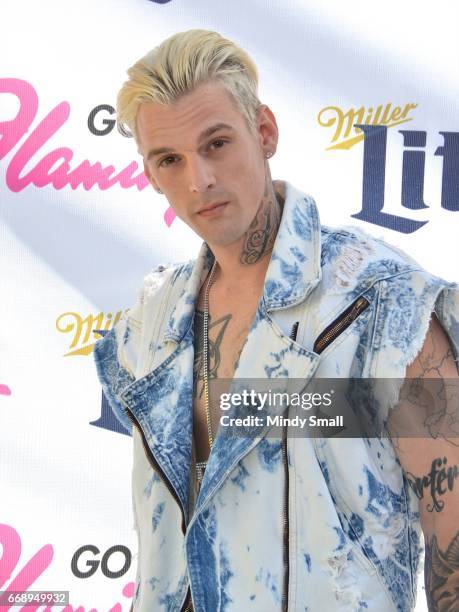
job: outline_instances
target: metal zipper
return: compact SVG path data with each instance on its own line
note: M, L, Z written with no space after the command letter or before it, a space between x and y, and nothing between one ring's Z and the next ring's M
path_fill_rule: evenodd
M320 353L334 340L371 304L365 297L361 296L352 304L319 335L314 344L313 349L316 353Z
M136 426L142 438L144 448L154 468L158 473L177 503L181 511L182 517L182 531L184 535L186 532L186 522L185 513L180 500L177 495L172 485L160 467L153 455L149 447L142 429L138 421L129 408L123 403L125 410L132 423Z
M184 605L185 606L187 607L182 607L181 611L179 612L194 612L194 609L191 600L191 592L189 586L188 589L187 594Z
M181 525L183 534L186 534L186 520L184 511L181 503L172 485L160 467L153 455L149 447L144 433L138 421L132 412L121 399L125 412L135 427L136 426L141 436L145 451L152 465L159 475L180 508L182 517L182 525ZM191 601L191 591L189 586L188 588L184 603L180 611L181 612L193 612L193 607Z
M284 492L283 515L283 556L284 572L283 585L282 608L282 612L287 612L288 608L289 567L289 514L288 510L289 496L289 475L288 466L287 443L287 428L285 424L283 430L282 451L284 467Z
M284 570L283 583L282 612L288 612L289 567L289 480L288 457L287 430L287 426L283 425L282 452L284 470L284 488L283 511L283 560ZM289 338L295 341L297 336L299 321L296 321L293 325ZM288 415L288 407L287 409L287 417Z

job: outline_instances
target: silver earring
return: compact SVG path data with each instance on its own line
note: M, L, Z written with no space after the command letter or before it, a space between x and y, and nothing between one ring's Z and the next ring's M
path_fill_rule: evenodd
M156 190L158 194L163 194L163 193L158 187Z
M267 152L266 152L265 156L268 160L271 156L272 158L273 152L269 151Z

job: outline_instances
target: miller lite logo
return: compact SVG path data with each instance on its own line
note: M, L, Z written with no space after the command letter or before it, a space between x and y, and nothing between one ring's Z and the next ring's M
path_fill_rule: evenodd
M428 220L416 220L400 215L391 214L384 212L387 145L387 129L412 120L409 114L418 104L410 103L403 106L381 105L377 107L351 109L345 112L338 107L329 106L319 111L318 118L320 126L335 129L328 150L333 149L347 150L359 142L363 141L362 198L362 207L360 211L351 215L354 218L403 233L412 233L426 224ZM427 142L427 132L421 130L397 130L403 140L401 207L410 210L417 210L430 208L424 200L424 186L426 159L425 150ZM437 133L442 137L433 155L443 157L440 204L443 209L456 212L459 208L459 132L441 131Z

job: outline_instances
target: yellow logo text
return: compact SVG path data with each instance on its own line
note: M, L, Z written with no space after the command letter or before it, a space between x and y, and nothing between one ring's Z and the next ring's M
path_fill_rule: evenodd
M322 109L319 113L317 119L319 123L322 127L332 128L334 131L331 141L332 144L325 150L338 149L349 149L356 144L364 139L364 135L361 129L353 127L355 124L372 125L383 125L387 127L393 127L411 121L413 117L408 117L409 113L419 104L409 103L404 106L393 106L391 102L374 107L351 108L346 112L336 106L328 106Z
M69 350L64 356L83 355L88 355L92 352L95 342L101 335L95 330L107 331L115 325L121 318L123 311L118 311L114 317L112 313L105 314L101 312L97 315L89 315L83 319L81 315L76 312L66 312L60 315L56 321L56 327L59 332L69 334L71 340Z

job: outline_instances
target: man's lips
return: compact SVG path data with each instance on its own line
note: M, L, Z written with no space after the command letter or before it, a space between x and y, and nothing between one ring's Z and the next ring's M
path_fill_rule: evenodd
M225 202L218 202L207 206L198 211L198 214L202 216L209 216L213 214L216 214L223 210L224 208L228 203L228 201L223 201Z

